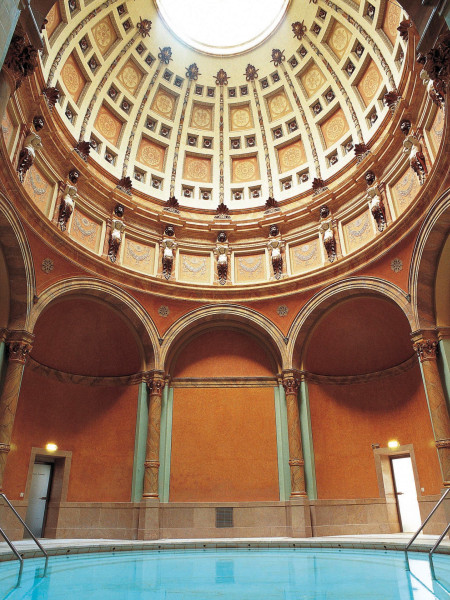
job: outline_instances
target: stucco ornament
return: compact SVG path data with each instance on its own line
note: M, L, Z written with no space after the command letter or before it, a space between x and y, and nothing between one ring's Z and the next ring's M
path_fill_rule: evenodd
M408 156L410 165L412 169L416 174L421 185L424 183L428 171L426 166L425 157L422 151L422 146L415 135L407 135L407 136L403 143L403 152Z
M214 250L214 253L217 259L217 270L218 280L220 285L225 285L227 281L228 271L228 257L229 249L227 244L222 243L218 243Z

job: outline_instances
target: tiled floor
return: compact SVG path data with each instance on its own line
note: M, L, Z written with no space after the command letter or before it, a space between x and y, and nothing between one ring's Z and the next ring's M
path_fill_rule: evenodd
M162 549L213 548L239 547L243 548L254 547L258 548L279 547L328 547L403 550L411 537L410 534L392 534L390 535L368 535L338 536L307 538L226 538L204 539L164 539L148 541L92 539L44 539L40 540L49 555L78 554L78 553ZM13 543L24 559L42 555L32 540L22 540ZM414 550L424 552L429 551L437 540L437 536L425 535L419 535L413 546ZM11 560L14 556L5 542L0 544L0 561ZM450 554L450 542L448 538L439 545L439 552Z

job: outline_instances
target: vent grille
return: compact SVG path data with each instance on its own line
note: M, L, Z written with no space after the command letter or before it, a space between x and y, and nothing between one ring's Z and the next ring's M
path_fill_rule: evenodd
M222 528L233 527L233 507L216 507L216 528Z

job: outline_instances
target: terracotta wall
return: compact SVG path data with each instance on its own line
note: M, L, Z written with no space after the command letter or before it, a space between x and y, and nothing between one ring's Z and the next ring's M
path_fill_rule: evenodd
M274 393L273 388L237 388L176 388L174 392L170 492L169 500L176 502L207 502L279 500Z
M12 438L12 447L7 462L4 484L6 494L13 500L18 499L20 493L25 491L31 448L36 447L43 448L48 441L55 442L60 450L73 452L67 501L82 502L130 501L138 391L138 386L120 387L93 387L63 383L51 378L39 375L27 368L24 375Z
M421 487L426 495L440 493L441 477L428 410L418 363L410 371L391 377L372 381L363 384L343 385L326 385L308 384L318 493L318 499L370 498L379 496L374 456L371 444L377 443L386 448L389 439L396 439L402 444L413 444Z
M176 502L206 502L279 500L274 391L273 387L244 387L239 384L239 377L274 377L275 365L268 353L253 336L235 329L225 328L210 330L194 338L180 350L173 371L174 380L181 378L196 379L196 388L174 388L170 490L169 500ZM206 387L203 382L206 377L236 377L235 387Z

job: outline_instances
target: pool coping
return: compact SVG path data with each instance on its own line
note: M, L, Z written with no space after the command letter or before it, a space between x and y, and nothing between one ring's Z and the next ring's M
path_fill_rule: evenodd
M139 540L77 539L43 539L39 540L49 556L128 551L151 551L184 549L215 549L238 548L242 549L293 548L322 548L388 550L403 551L411 536L393 534L389 536L370 535L362 536L334 536L310 538L221 538L199 539L164 539L143 541ZM25 559L43 557L42 553L30 539L13 542L20 555ZM429 552L439 536L419 536L409 551L416 552ZM16 559L6 543L0 543L0 563ZM444 540L436 552L440 554L450 554L450 540Z

